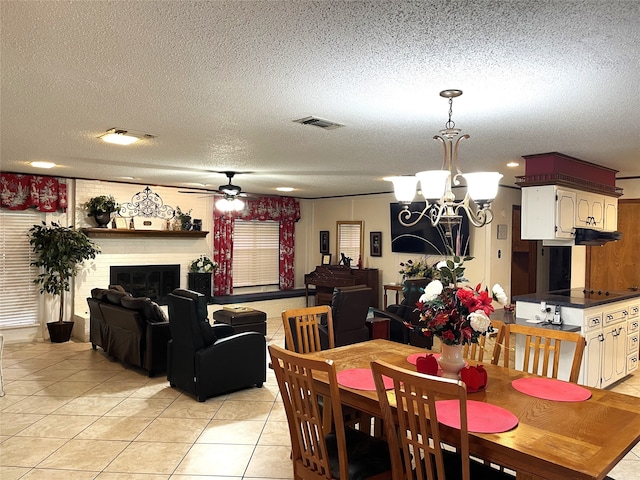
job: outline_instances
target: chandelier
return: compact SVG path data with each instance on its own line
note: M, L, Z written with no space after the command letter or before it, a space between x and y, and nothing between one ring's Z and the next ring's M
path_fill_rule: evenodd
M434 227L441 224L450 232L452 227L461 223L462 219L460 213L464 212L474 226L481 227L493 220L491 205L497 194L501 174L497 172L479 172L463 174L458 164L458 148L461 141L471 137L467 134L461 135L461 130L457 128L452 120L452 107L453 99L463 94L461 90L451 89L440 92L440 96L449 99L449 118L442 130L432 139L442 142L444 153L441 169L418 172L414 175L403 175L384 178L393 183L396 198L403 208L398 215L399 222L406 227L412 227L426 216ZM427 203L422 212L413 212L408 208L414 199L418 180L420 183L421 193ZM460 186L459 177L464 177L467 187L467 191L463 199L457 201L452 189L453 185ZM412 220L415 213L418 217Z

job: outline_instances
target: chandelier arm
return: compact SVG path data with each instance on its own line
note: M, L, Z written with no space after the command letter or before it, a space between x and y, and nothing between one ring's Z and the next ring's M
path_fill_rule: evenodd
M412 212L408 209L402 209L398 214L398 220L400 224L406 227L411 227L415 226L418 222L426 216L428 216L427 212L436 205L431 206L427 201L425 208L420 212ZM418 213L418 217L415 221L407 223L413 215L414 213Z
M436 134L433 138L433 139L441 142L443 147L443 160L441 168L441 170L450 170L450 168L447 168L447 157L448 159L447 150L447 143L445 139L441 136Z
M464 134L457 139L455 143L453 155L453 164L455 167L457 173L456 177L458 175L462 175L462 172L459 167L458 160L458 150L460 142L464 139L469 139L471 135L465 134ZM457 182L456 185L458 184Z
M489 223L493 220L493 214L490 208L487 206L474 210L469 204L469 197L470 196L466 195L464 200L458 204L454 208L455 212L458 213L459 209L463 209L469 220L475 227L481 227Z

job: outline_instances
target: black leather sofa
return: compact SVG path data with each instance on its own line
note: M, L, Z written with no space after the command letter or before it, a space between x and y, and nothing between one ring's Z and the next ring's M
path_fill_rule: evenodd
M123 363L147 370L149 377L166 372L167 360L167 344L171 337L170 328L166 316L158 306L148 298L136 298L120 289L112 288L106 289L96 288L91 291L91 297L87 299L90 311L90 340L94 349L101 347L107 355Z
M264 335L255 331L236 333L234 327L224 323L211 325L207 318L207 301L204 295L190 290L176 289L168 296L169 320L172 337L168 344L168 360L167 377L171 386L180 388L195 395L198 401L203 402L209 397L215 396L228 392L254 386L261 387L266 380L266 343Z

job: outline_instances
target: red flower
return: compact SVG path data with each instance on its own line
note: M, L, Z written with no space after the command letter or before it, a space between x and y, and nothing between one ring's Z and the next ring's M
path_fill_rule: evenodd
M453 341L455 340L455 336L452 332L451 330L446 330L442 332L442 340L447 341Z

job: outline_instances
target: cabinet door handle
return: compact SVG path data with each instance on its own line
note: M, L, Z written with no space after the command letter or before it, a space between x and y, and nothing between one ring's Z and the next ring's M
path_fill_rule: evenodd
M598 337L598 338L600 342L604 342L604 336L603 334L599 334Z

